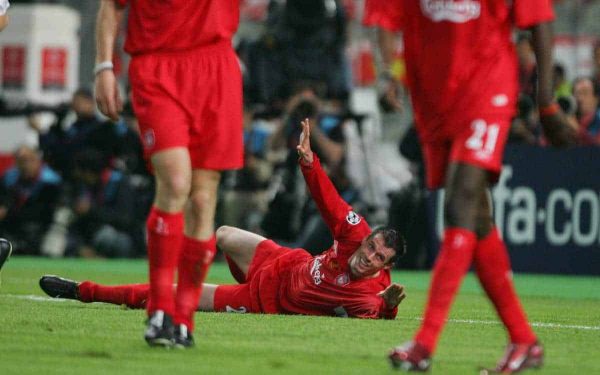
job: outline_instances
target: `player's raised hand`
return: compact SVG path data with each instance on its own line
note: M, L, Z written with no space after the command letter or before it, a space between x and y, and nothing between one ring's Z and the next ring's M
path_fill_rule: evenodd
M299 143L297 146L297 151L302 163L307 164L311 164L314 159L310 144L310 123L309 119L305 119L305 120L301 122L302 129L302 133L300 134Z
M390 285L384 290L377 294L383 298L387 307L393 308L400 304L405 297L406 299L406 295L404 291L404 286L394 283Z
M105 69L97 74L95 80L95 88L96 100L99 110L113 121L118 121L119 117L119 112L121 112L123 108L123 103L118 88L116 78L113 71L109 69Z

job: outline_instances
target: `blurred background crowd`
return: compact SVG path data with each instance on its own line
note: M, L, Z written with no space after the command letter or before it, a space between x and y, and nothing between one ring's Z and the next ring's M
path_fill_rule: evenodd
M296 146L302 118L311 118L313 143L339 193L374 225L385 224L401 230L406 235L410 249L402 264L406 268L427 268L433 258L429 251L421 154L413 127L409 100L405 94L401 111L385 100L381 92L387 78L378 71L378 55L374 47L375 33L361 25L363 0L247 0L242 2L242 23L235 41L244 75L245 169L226 173L220 191L217 224L224 223L257 232L293 247L301 247L316 253L330 246L331 238L305 188L297 166ZM94 20L98 1L11 1L11 9L15 14L39 4L64 7L76 15L77 78L43 82L48 90L63 93L49 101L42 95L20 95L18 78L6 69L14 43L8 30L0 35L0 48L4 48L0 117L0 149L0 236L12 240L17 253L80 257L145 257L144 224L153 196L153 181L142 155L135 115L128 104L118 124L99 116L91 88L94 51ZM596 21L600 15L600 1L557 1L556 46L554 73L554 96L578 133L580 146L600 145L600 26ZM541 133L535 98L535 59L529 34L514 32L520 67L520 94L517 115L514 119L509 142L545 147L546 141ZM400 39L392 79L404 80L402 45ZM120 54L118 64L123 91L127 93L126 55Z

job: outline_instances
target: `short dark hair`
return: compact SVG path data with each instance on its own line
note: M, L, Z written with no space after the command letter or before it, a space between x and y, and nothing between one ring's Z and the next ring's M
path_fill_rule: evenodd
M406 242L404 236L394 229L385 227L376 227L372 232L366 239L373 239L377 234L381 234L383 238L385 247L394 249L395 254L385 264L394 264L398 259L406 254Z
M553 72L558 75L564 78L566 75L566 70L564 66L560 64L556 63L553 66Z

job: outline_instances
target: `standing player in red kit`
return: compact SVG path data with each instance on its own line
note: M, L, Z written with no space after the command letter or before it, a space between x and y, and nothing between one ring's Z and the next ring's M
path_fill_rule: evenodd
M239 21L239 0L184 0L162 1L128 0L102 0L97 20L96 94L99 109L111 119L117 120L122 105L112 67L113 53L119 25L126 7L129 7L125 49L131 56L129 75L133 96L133 108L139 123L144 150L155 174L156 194L147 223L150 294L147 311L149 317L145 338L151 346L192 346L193 315L198 303L204 278L215 254L214 221L217 191L221 170L240 168L243 164L242 131L242 89L240 68L231 44L231 37L236 32ZM175 269L178 275L177 290L173 291Z
M445 228L440 251L434 268L423 322L413 341L394 349L389 358L395 367L406 370L426 371L455 295L465 274L473 262L481 283L508 331L510 339L506 354L495 369L499 372L513 373L529 367L542 366L543 350L529 324L514 289L507 249L493 223L489 188L498 178L511 119L515 113L518 86L516 57L512 37L513 26L531 30L538 64L538 103L545 135L554 146L573 144L574 136L552 98L552 37L550 23L554 17L550 0L517 0L509 1L487 0L367 0L365 24L382 27L384 34L402 30L404 42L408 84L414 108L416 125L424 155L428 188L445 188ZM389 57L392 46L389 37L381 37L382 54Z
M303 123L303 131L298 149L302 171L312 196L334 237L333 246L316 257L301 249L291 249L283 247L259 235L236 228L223 226L217 230L217 242L220 249L229 257L232 274L240 285L214 285L206 284L198 308L203 311L319 315L394 319L397 313L397 306L405 296L402 286L391 283L389 270L396 258L404 254L405 249L403 237L394 230L381 228L372 231L366 221L351 208L339 195L320 165L319 159L311 151L309 139L310 131L308 120ZM75 299L85 302L104 302L127 305L136 308L144 307L148 294L148 286L143 284L116 286L106 286L87 281L80 283L54 276L43 276L40 281L41 288L50 296Z

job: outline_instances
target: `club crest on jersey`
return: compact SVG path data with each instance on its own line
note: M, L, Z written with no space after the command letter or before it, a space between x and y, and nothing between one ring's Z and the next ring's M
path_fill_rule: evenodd
M336 277L335 281L336 285L340 286L344 286L350 283L349 275L347 273L343 273Z
M356 225L360 223L361 221L361 217L353 211L350 211L346 217L347 222L352 225Z
M481 3L477 0L421 0L421 9L424 15L435 22L447 21L457 23L465 23L479 17L481 12Z

